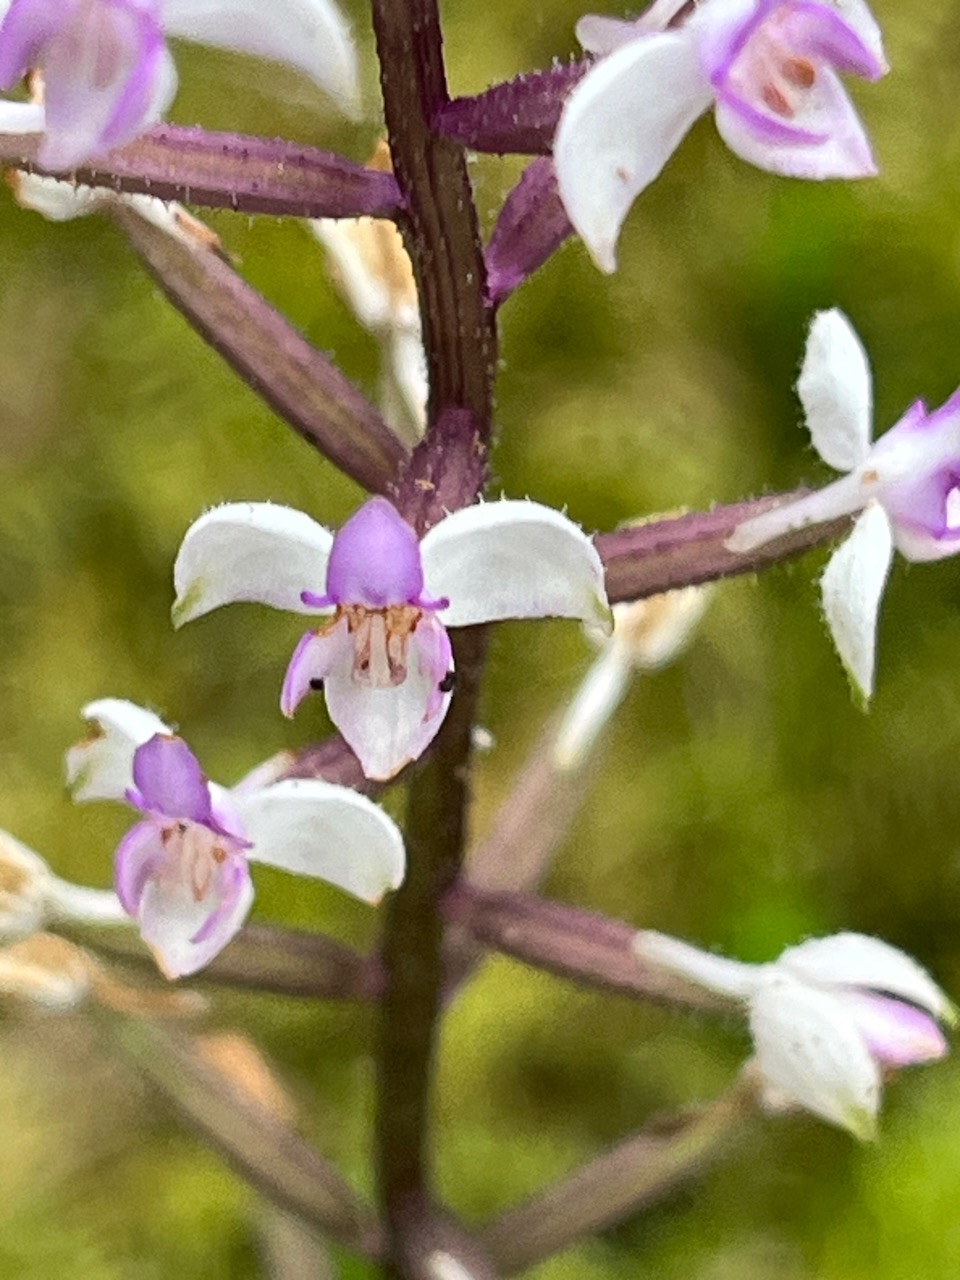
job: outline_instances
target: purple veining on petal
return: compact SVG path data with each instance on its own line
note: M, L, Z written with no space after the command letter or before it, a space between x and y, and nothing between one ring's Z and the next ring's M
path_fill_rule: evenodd
M335 536L329 559L327 577L327 596L339 605L360 604L372 608L419 603L424 583L419 544L416 534L387 499L377 496L367 501L342 527Z
M305 590L300 593L300 598L302 602L312 608L328 608L334 606L336 603L328 593L318 594Z
M133 765L133 778L144 804L148 810L164 816L183 819L213 826L209 786L196 758L182 739L158 734L136 750Z
M412 638L411 645L420 669L429 681L430 689L424 715L424 722L429 721L442 713L451 693L451 678L454 669L452 648L446 628L435 618L428 615L422 619Z
M292 717L300 703L310 690L314 682L325 681L333 670L342 666L348 672L352 661L353 651L349 636L347 619L343 618L318 632L314 631L307 632L298 643L285 674L281 695L281 710L285 716Z
M936 1020L929 1014L903 1001L874 993L853 992L844 994L843 999L853 1014L857 1025L875 1059L883 1066L900 1067L938 1059L948 1052L947 1041Z
M69 18L78 0L35 0L13 0L0 26L0 88L7 90L39 64L44 46Z
M153 122L163 81L168 68L168 53L162 29L151 14L139 13L135 16L138 53L133 69L127 78L112 114L101 135L104 150L110 150L132 140L146 127Z
M746 127L763 143L810 146L826 143L846 128L850 107L833 77L834 70L847 71L876 80L886 69L851 27L834 10L813 0L761 0L744 21L725 26L708 18L703 25L699 56L720 103L738 116ZM822 126L815 130L791 122L796 118L816 121ZM819 84L819 98L812 98Z
M216 901L216 905L201 927L190 939L195 946L216 939L219 944L218 949L226 944L236 932L235 913L239 902L250 879L249 869L245 858L233 854L222 865L211 897Z
M828 62L837 70L869 80L881 79L887 69L883 62L868 48L861 38L839 14L827 5L810 0L796 0L784 7L788 10L783 19L783 28L788 37L788 42L795 53Z
M163 866L165 854L159 828L154 821L146 820L138 823L122 838L115 855L114 886L122 906L129 915L136 917L146 882Z

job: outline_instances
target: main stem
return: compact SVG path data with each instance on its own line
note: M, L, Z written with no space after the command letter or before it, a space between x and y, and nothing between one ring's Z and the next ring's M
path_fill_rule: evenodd
M437 0L372 0L388 138L403 208L399 221L417 278L431 391L426 438L395 490L402 514L422 531L448 510L474 502L483 483L485 454L492 432L492 402L496 355L496 324L486 296L484 265L477 216L463 152L459 144L433 134L432 123L448 99ZM410 783L407 829L408 875L389 906L383 954L387 978L379 1042L376 1135L378 1180L388 1238L388 1267L401 1280L425 1280L438 1274L437 1256L453 1260L464 1276L489 1277L494 1274L476 1248L432 1206L429 1161L430 1091L442 986L442 921L439 903L459 872L465 844L471 736L484 652L484 635L476 630L453 637L458 688L431 757ZM463 477L454 493L448 486L454 476Z

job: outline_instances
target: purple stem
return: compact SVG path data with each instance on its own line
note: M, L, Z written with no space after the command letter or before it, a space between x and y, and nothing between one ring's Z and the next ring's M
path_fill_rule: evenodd
M551 157L541 156L528 165L518 183L508 196L501 211L486 252L488 297L497 307L557 250L574 231L559 196L556 175Z
M538 155L549 154L565 99L592 64L586 59L540 71L522 74L507 82L499 84L476 96L458 98L439 108L434 120L435 129L474 151L502 154L519 153Z
M110 212L169 299L236 372L289 424L355 481L374 492L384 492L391 484L407 450L382 419L378 411L326 356L311 345L302 335L205 242L192 243L176 238L142 218L132 207L117 204Z
M797 530L746 553L731 552L723 545L736 527L746 519L804 496L809 490L799 490L716 508L710 511L647 523L596 536L595 543L606 570L607 591L611 603L631 601L681 587L754 572L797 555L848 532L850 517Z
M149 130L129 146L114 151L101 162L88 164L68 175L53 174L82 184L247 213L265 213L307 218L371 216L396 219L402 201L392 174L367 168L337 154L281 140L165 125ZM0 136L0 160L32 172L46 172L35 163L40 140L36 136Z
M648 1000L710 1012L730 1011L734 1004L640 958L633 949L637 930L628 924L560 903L517 893L487 893L461 881L445 896L444 909L447 919L486 946L536 967L577 982Z
M492 434L493 386L497 361L496 318L485 294L485 269L476 208L462 147L434 133L431 122L449 101L437 0L373 0L372 9L390 151L404 206L401 227L417 281L430 388L427 433L395 490L400 512L421 530L438 519L444 502L454 509L476 500L486 474L486 447ZM408 851L408 875L388 906L382 954L388 975L378 1046L375 1134L378 1184L389 1241L390 1274L403 1280L438 1280L434 1241L445 1217L433 1204L429 1159L431 1120L430 1094L443 982L443 929L439 903L459 872L466 838L472 732L485 649L483 628L452 635L458 678L457 690L430 759L414 774L410 787L405 837ZM451 1274L494 1280L495 1273L474 1244L460 1237L445 1248Z

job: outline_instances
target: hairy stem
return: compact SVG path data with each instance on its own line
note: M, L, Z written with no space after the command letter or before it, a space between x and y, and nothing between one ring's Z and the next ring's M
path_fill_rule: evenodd
M436 0L373 0L373 17L381 68L381 84L394 171L405 207L400 219L418 282L431 393L429 420L434 423L445 409L468 409L477 418L483 440L489 440L497 344L493 311L485 299L485 270L477 216L463 149L457 142L433 134L432 121L449 100L442 51L442 37Z
M754 1089L744 1078L732 1090L715 1101L686 1112L664 1124L650 1126L601 1154L559 1183L505 1213L486 1230L483 1240L505 1275L520 1272L580 1240L660 1200L684 1180L697 1175L724 1154L755 1109Z
M377 1144L381 1191L397 1276L427 1280L431 1273L422 1241L431 1238L429 1139L430 1084L443 981L443 924L437 904L458 875L465 843L472 727L484 652L485 632L474 629L453 635L459 686L431 758L411 782L405 835L408 855L408 876L390 902L385 938L384 959L388 973L378 1058Z
M336 154L280 140L164 125L152 129L128 146L113 152L102 162L88 164L71 173L48 175L83 185L240 212L311 218L369 216L393 218L399 213L400 196L391 174L367 168ZM45 173L36 163L38 136L0 136L0 160L29 172Z
M726 506L719 506L710 511L647 523L596 536L595 543L606 570L607 591L611 603L631 601L686 586L754 572L795 556L844 534L850 528L850 518L807 526L756 548L747 554L727 550L725 543L739 524L756 515L804 496L809 491L801 490Z

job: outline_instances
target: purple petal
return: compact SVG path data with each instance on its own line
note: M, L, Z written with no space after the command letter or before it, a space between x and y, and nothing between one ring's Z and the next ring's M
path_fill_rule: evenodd
M418 602L423 589L423 576L418 539L414 531L402 518L390 502L378 495L365 503L336 534L330 554L326 584L328 597L338 604L360 604L374 608Z
M786 13L780 24L785 40L795 54L829 62L836 70L874 81L886 74L886 66L837 12L825 4L801 0L786 7Z
M157 734L137 750L134 757L133 770L134 781L145 806L153 812L171 818L184 819L210 825L212 817L209 784L196 759L182 738Z
M40 156L42 164L55 169L67 169L133 138L158 116L172 94L174 82L155 3L133 3L129 0L89 0L73 7L39 50L39 64L45 72L45 101L47 133Z
M936 1020L926 1013L909 1004L889 997L861 992L843 993L842 999L853 1015L857 1026L876 1060L883 1066L901 1067L938 1059L948 1053L948 1044Z
M8 90L30 70L39 65L45 45L53 38L76 7L76 0L71 4L70 0L13 0L0 26L0 88Z
M155 822L148 820L137 823L122 839L116 851L114 882L118 897L125 911L132 916L137 916L146 883L165 863L165 852L159 828Z
M292 717L300 703L310 690L314 681L326 681L334 669L344 667L348 679L352 656L352 648L346 619L341 619L334 626L325 628L318 632L308 632L300 640L289 664L284 680L281 695L281 710L285 716Z
M428 615L422 619L411 640L411 655L421 673L428 683L431 692L426 706L425 721L432 721L438 717L442 720L450 701L454 671L452 647L445 627L435 618Z

